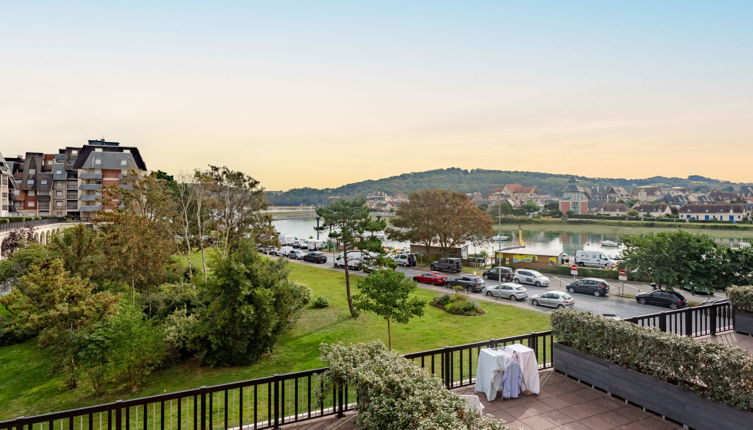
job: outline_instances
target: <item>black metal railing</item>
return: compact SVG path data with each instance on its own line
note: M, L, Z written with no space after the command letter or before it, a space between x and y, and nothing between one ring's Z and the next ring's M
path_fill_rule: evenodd
M111 403L0 422L0 429L31 430L111 430L134 429L138 430L161 429L257 429L278 428L284 424L299 422L330 415L340 415L353 408L357 401L355 393L346 386L327 389L322 377L326 367L310 370L255 379ZM405 357L443 380L448 389L474 383L478 353L481 348L502 346L519 343L529 346L536 351L541 370L552 366L552 332L540 332L519 336L497 339L409 354Z
M624 320L643 326L654 328L680 336L697 337L716 334L734 329L734 317L732 305L727 303L712 304L633 317Z
M53 224L59 223L63 223L69 221L65 218L60 217L58 218L47 218L35 220L17 221L4 222L0 222L0 231L15 230L15 229L31 227Z

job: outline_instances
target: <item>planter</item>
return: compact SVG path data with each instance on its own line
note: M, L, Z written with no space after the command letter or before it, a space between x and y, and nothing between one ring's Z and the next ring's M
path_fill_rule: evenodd
M740 310L735 306L734 313L734 328L737 333L748 335L753 335L753 313L745 311Z
M666 417L690 427L700 429L712 428L716 430L736 430L750 429L753 422L753 412L738 409L704 398L697 394L674 385L592 356L558 343L554 343L553 354L553 365L554 369Z

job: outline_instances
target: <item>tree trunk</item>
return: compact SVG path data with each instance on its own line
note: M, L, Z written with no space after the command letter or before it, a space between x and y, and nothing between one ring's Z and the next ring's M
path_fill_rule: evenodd
M349 273L348 261L347 252L348 254L347 247L344 243L343 249L344 259L343 258L344 263L346 288L346 292L349 310L352 318L358 318L358 313L353 304L351 292Z
M388 337L388 348L391 352L392 349L391 338L391 323L390 318L387 318Z

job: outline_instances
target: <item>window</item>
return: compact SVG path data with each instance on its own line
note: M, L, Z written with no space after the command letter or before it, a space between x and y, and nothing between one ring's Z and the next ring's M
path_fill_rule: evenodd
M56 175L60 175L62 174L62 170L56 170L55 173Z
M56 208L62 208L63 204L63 202L61 201L56 201L55 204Z
M95 148L95 152L102 152L102 148Z
M28 204L29 207L35 207L35 202L33 201L29 201Z
M27 185L32 185L34 184L34 180L32 179L28 179L27 181Z
M17 196L20 194L20 190L16 190L18 189L14 190L13 194Z
M47 179L41 179L40 182L41 185L46 185L47 183Z
M28 192L28 196L34 196L35 194L36 193L32 190L29 190Z
M63 192L61 191L56 191L56 197L58 198L62 198L63 196Z
M128 160L124 159L122 161L121 159L120 165L123 166L127 166L128 164Z
M34 174L36 173L36 169L32 168L30 168L28 172L30 174Z
M101 165L101 159L97 158L94 160L94 164L97 165Z
M71 151L71 155L75 155L74 156L78 154L78 150L74 150L76 149L72 150Z

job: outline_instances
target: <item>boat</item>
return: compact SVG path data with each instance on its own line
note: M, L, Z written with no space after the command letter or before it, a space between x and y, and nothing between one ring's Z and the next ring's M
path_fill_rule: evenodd
M601 245L605 247L618 247L619 245L619 243L609 240L605 240L601 242Z
M496 236L492 236L490 240L493 241L508 241L510 240L509 236L501 235L494 235Z

